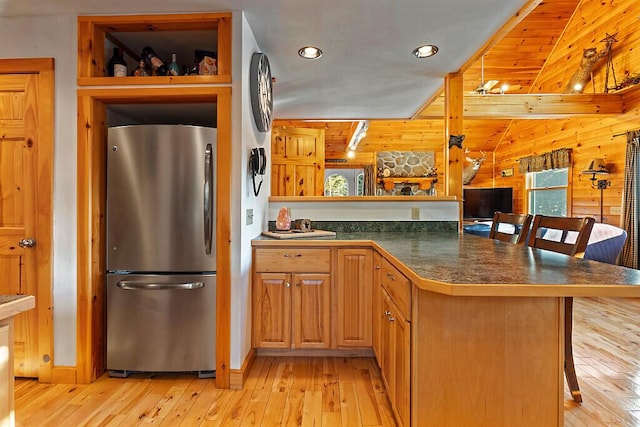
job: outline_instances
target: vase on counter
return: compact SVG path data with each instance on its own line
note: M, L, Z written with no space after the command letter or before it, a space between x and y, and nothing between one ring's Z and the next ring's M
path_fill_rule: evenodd
M277 218L275 224L276 230L282 231L286 231L290 230L291 226L291 219L288 208L284 207L279 210Z

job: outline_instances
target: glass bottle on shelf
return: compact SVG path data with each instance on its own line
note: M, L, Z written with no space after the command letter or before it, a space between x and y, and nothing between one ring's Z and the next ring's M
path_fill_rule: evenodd
M166 76L168 71L167 67L152 48L146 45L143 49L142 56L155 74L161 76Z
M138 65L138 68L134 71L133 75L136 76L140 77L145 76L150 76L151 74L149 70L147 68L144 58L140 58Z
M171 62L168 67L169 73L168 71L168 75L175 76L179 76L180 74L180 68L176 60L176 55L177 54L173 53Z
M128 75L127 64L123 57L123 55L119 48L115 47L113 49L112 57L109 62L107 68L107 75L111 77L125 77Z

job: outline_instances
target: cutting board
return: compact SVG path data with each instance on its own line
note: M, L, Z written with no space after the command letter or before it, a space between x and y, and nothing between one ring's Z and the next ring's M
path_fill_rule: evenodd
M289 231L263 231L262 235L270 237L277 239L289 239L304 238L325 237L334 236L337 234L333 231L317 230L312 230L307 232L303 232L291 230Z

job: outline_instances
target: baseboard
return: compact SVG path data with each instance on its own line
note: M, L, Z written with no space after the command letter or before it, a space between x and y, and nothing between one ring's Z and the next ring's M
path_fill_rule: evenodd
M248 375L248 373L254 361L256 356L256 352L254 348L252 348L247 355L240 369L230 369L229 373L230 377L230 389L242 389Z
M274 349L262 348L257 350L257 356L268 357L277 357L281 356L294 357L370 357L375 357L372 348L356 349Z
M52 384L77 384L77 367L69 367L59 366L52 368Z

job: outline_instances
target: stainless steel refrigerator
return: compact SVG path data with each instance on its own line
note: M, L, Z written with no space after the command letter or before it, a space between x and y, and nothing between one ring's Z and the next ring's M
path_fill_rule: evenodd
M106 241L107 247L106 317L107 331L107 369L112 376L126 376L132 372L198 372L200 376L213 376L215 372L216 324L215 178L216 154L216 128L181 125L134 125L108 128Z

